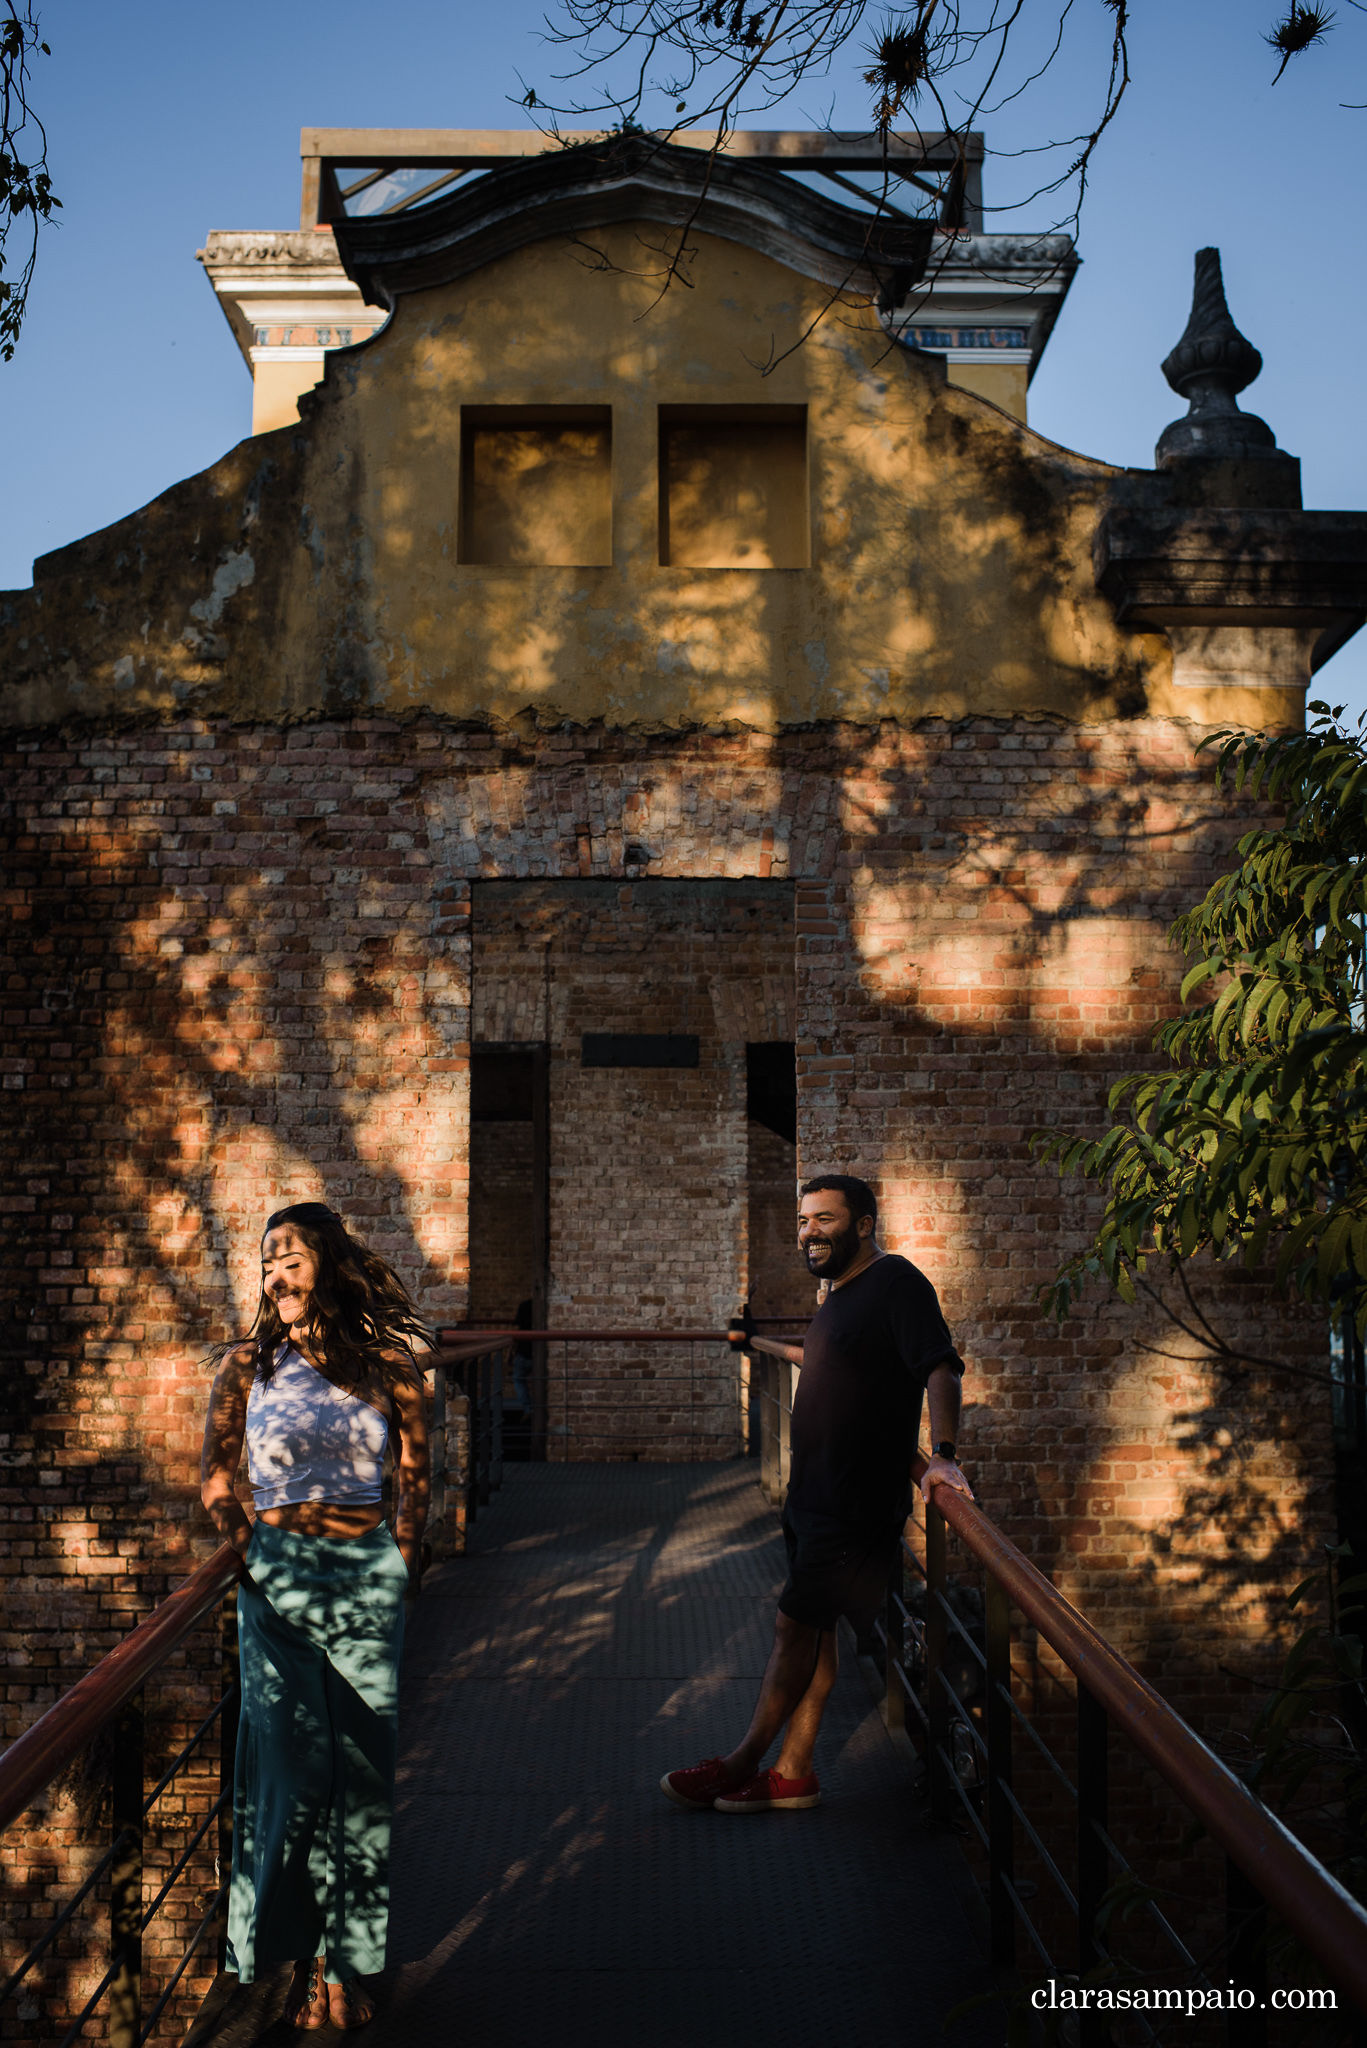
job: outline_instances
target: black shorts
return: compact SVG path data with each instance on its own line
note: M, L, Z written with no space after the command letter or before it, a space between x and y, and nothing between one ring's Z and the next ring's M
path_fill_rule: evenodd
M848 1617L858 1637L867 1636L884 1603L894 1568L901 1566L901 1528L888 1532L840 1522L828 1517L785 1507L782 1526L789 1559L789 1576L778 1600L779 1611L797 1621L823 1630L834 1629L841 1614Z

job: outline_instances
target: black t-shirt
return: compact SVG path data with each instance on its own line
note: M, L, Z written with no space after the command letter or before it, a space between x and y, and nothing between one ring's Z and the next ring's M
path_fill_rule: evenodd
M886 1253L847 1285L833 1289L808 1328L791 1423L788 1504L801 1511L868 1527L886 1527L902 1520L925 1383L930 1371L943 1363L963 1372L932 1283L908 1259Z

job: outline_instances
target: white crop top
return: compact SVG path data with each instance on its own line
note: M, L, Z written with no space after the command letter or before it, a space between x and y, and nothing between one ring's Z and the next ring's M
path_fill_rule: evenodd
M387 1418L366 1401L339 1388L308 1363L293 1345L286 1345L268 1381L254 1378L248 1399L245 1434L250 1478L256 1510L312 1501L354 1505L379 1504L388 1429Z

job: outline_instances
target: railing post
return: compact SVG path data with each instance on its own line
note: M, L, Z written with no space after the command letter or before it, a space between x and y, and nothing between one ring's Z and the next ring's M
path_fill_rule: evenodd
M228 1881L231 1869L234 1832L234 1803L231 1795L234 1787L236 1754L241 1705L239 1643L237 1617L237 1590L235 1586L225 1597L221 1611L221 1679L225 1702L219 1721L219 1793L229 1795L219 1817L216 1874L220 1885ZM227 1908L225 1903L218 1934L218 1970L226 1968L227 1935Z
M925 1508L926 1578L927 1598L925 1632L928 1738L927 1764L930 1818L934 1824L949 1825L953 1794L944 1774L952 1765L944 1760L950 1756L950 1704L940 1677L948 1635L947 1617L941 1600L947 1586L947 1541L945 1521L932 1499Z
M508 1351L502 1350L495 1354L494 1369L491 1374L492 1392L491 1433L492 1437L490 1482L492 1491L500 1490L503 1479L503 1435L504 1379L508 1366Z
M689 1463L696 1462L697 1458L696 1441L697 1432L696 1423L696 1347L694 1341L690 1339L689 1344Z
M1083 1976L1102 1959L1095 1940L1094 1923L1109 1884L1109 1857L1097 1830L1107 1828L1108 1804L1108 1722L1106 1712L1081 1680L1077 1688L1077 1855L1078 1971ZM1083 2048L1091 2048L1110 2039L1103 2015L1084 2012L1080 2017L1079 2040Z
M449 1541L450 1531L445 1527L447 1472L447 1435L446 1370L439 1357L434 1365L430 1454L431 1458L431 1510L428 1534L434 1538L433 1555Z
M473 1371L475 1386L475 1440L480 1447L475 1454L475 1485L480 1491L480 1507L487 1507L490 1502L490 1451L492 1447L492 1410L490 1406L490 1353L480 1352Z
M1253 1991L1255 2002L1251 2009L1228 2011L1225 2036L1230 2048L1264 2048L1268 2038L1267 1998L1266 1901L1238 1864L1226 1857L1226 1916L1228 1959L1227 1974L1236 1992Z
M752 1378L758 1372L759 1457L761 1491L772 1506L777 1498L775 1479L776 1447L775 1417L772 1402L772 1386L776 1372L776 1362L761 1351L752 1354Z
M753 1357L742 1348L736 1351L738 1417L742 1454L750 1458L757 1454L759 1447L752 1439L750 1398L753 1375ZM744 1314L739 1318L730 1318L728 1325L728 1334L744 1332ZM748 1313L748 1302L743 1309Z
M905 1624L902 1611L903 1571L899 1548L899 1559L890 1579L886 1603L886 1648L884 1721L889 1731L903 1731L906 1723L906 1694L901 1674L905 1671Z
M466 1401L465 1453L463 1479L464 1522L467 1533L477 1520L479 1504L479 1411L477 1366L467 1358L458 1365L459 1382Z
M991 1960L995 1968L1011 1969L1015 1965L1016 1915L1010 1887L1014 1880L1014 1817L1006 1793L1012 1786L1011 1633L1010 1600L1000 1581L990 1571L986 1573L985 1623L987 1775Z
M550 1043L542 1041L533 1047L532 1186L531 1241L532 1286L531 1328L547 1329L549 1274L549 1170L550 1148L549 1105ZM532 1420L529 1451L532 1462L545 1462L549 1457L549 1356L544 1341L532 1345L530 1384ZM545 1028L548 1041L551 1028L550 946L545 955Z
M461 1554L465 1549L470 1507L470 1405L468 1397L456 1377L453 1388L448 1384L446 1400L446 1450L445 1497L443 1520L446 1531L446 1555Z
M139 1692L123 1709L116 1726L111 1778L113 1840L123 1842L112 1864L110 1886L110 1961L116 1967L109 1991L108 2048L138 2048L141 2025L141 1966L142 1956L144 1751L143 1696Z
M443 1365L439 1359L434 1366L431 1431L431 1468L433 1499L437 1499L438 1489L444 1490L446 1471L446 1399L447 1374Z
M536 1342L531 1345L531 1363L529 1375L529 1390L531 1402L531 1420L529 1456L531 1462L546 1462L548 1457L548 1411L549 1387L548 1348L544 1342Z
M791 1419L793 1391L793 1366L788 1361L778 1361L777 1388L778 1413L777 1418L778 1452L777 1470L778 1498L780 1505L786 1497L790 1465Z

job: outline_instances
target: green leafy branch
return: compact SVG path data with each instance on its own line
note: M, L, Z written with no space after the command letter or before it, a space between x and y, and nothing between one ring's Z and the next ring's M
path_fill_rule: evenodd
M1367 739L1338 725L1338 713L1315 703L1312 728L1299 734L1220 733L1204 744L1220 749L1216 780L1284 811L1284 822L1256 827L1238 841L1239 866L1216 881L1201 904L1176 919L1169 936L1193 963L1181 987L1186 1013L1160 1027L1153 1041L1164 1065L1122 1077L1109 1092L1110 1127L1100 1138L1041 1132L1031 1141L1039 1156L1108 1187L1106 1213L1091 1245L1066 1265L1042 1293L1060 1320L1069 1314L1090 1279L1101 1277L1131 1302L1152 1259L1183 1264L1202 1252L1256 1266L1275 1256L1277 1286L1306 1300L1350 1299L1360 1333L1367 1329L1367 1030L1364 1017L1364 927L1367 922Z

